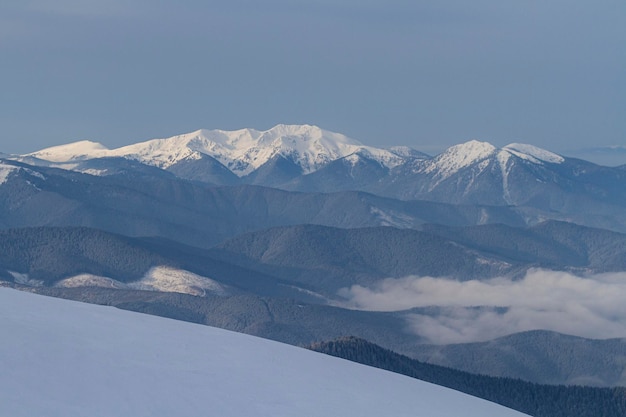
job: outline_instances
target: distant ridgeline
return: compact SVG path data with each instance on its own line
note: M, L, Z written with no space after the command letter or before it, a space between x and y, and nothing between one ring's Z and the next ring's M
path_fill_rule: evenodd
M512 409L537 417L626 417L626 388L600 388L576 386L562 386L542 385L509 378L499 378L472 374L440 366L427 364L393 352L359 338L349 337L331 341L312 344L309 349L363 364L387 370L450 388L503 405Z
M603 166L579 159L565 157L531 145L515 143L499 148L489 143L474 140L453 146L433 157L407 147L378 148L365 145L344 135L308 125L278 125L266 131L243 129L235 131L201 130L164 139L155 139L115 149L109 149L97 143L85 141L45 149L25 155L10 155L4 163L0 161L0 185L14 170L16 161L34 166L60 168L96 176L128 175L184 179L213 186L256 185L289 191L325 193L349 191L360 191L398 200L426 200L440 203L524 208L518 212L527 224L534 224L543 219L573 221L580 224L626 232L626 225L622 214L626 205L626 173L624 169ZM385 210L391 225L399 226L398 219Z

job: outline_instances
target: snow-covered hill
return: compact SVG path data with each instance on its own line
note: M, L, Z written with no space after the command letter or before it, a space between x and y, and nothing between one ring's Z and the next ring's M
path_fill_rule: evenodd
M0 330L4 336L0 348L0 415L16 417L23 416L180 416L331 416L336 415L437 417L466 416L495 417L518 416L522 414L464 394L409 378L282 344L237 333L104 307L51 298L0 288Z
M97 287L121 289L134 289L150 291L171 292L203 296L209 293L219 295L224 295L228 293L225 288L217 282L209 278L203 277L188 271L178 269L166 266L158 266L150 269L141 280L129 283L123 283L115 279L83 273L78 275L63 279L55 284L56 287L66 288L79 287ZM19 278L28 280L28 275L23 275ZM17 282L18 278L14 276Z

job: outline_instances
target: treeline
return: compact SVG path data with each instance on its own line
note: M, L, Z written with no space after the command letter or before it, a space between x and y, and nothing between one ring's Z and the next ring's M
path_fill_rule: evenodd
M578 386L557 386L536 384L516 379L494 377L472 374L444 367L424 363L396 353L356 337L349 337L327 342L316 343L308 347L312 350L371 366L387 370L450 388L491 401L535 417L626 417L626 388L601 388Z
M104 276L127 282L141 278L152 266L170 263L166 259L139 246L139 241L93 229L77 227L36 227L30 228L0 230L0 268L15 272L28 274L29 278L43 281L46 285L50 285L61 279L82 273Z

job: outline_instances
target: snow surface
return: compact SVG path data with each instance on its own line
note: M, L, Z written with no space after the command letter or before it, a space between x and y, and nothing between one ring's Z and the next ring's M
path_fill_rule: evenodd
M331 416L494 417L522 416L522 414L461 393L406 377L271 341L218 329L105 307L46 297L0 287L0 331L3 335L0 352L0 415L16 417L25 416L69 417L76 416L112 417L260 416L284 417L303 416Z
M391 168L403 163L404 158L388 150L365 146L359 142L344 135L324 130L316 126L304 125L278 125L266 131L243 129L234 131L214 130L201 130L164 139L155 139L111 150L97 143L85 141L46 149L26 155L59 163L65 163L103 157L125 157L166 169L183 160L199 160L204 154L213 157L239 176L247 175L277 155L292 158L302 169L305 174L312 172L332 161L360 151L366 151L375 159Z

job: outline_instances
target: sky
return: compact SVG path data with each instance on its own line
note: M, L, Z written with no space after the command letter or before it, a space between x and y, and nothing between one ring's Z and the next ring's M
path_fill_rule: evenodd
M554 151L609 145L626 145L626 1L614 0L437 1L413 0L178 0L6 0L0 3L0 153L25 153L49 146L87 139L112 147L189 132L200 128L233 130L248 127L264 130L278 124L311 124L350 136L370 146L408 145L432 154L448 146L472 139L486 140L500 147L512 142L530 143Z

